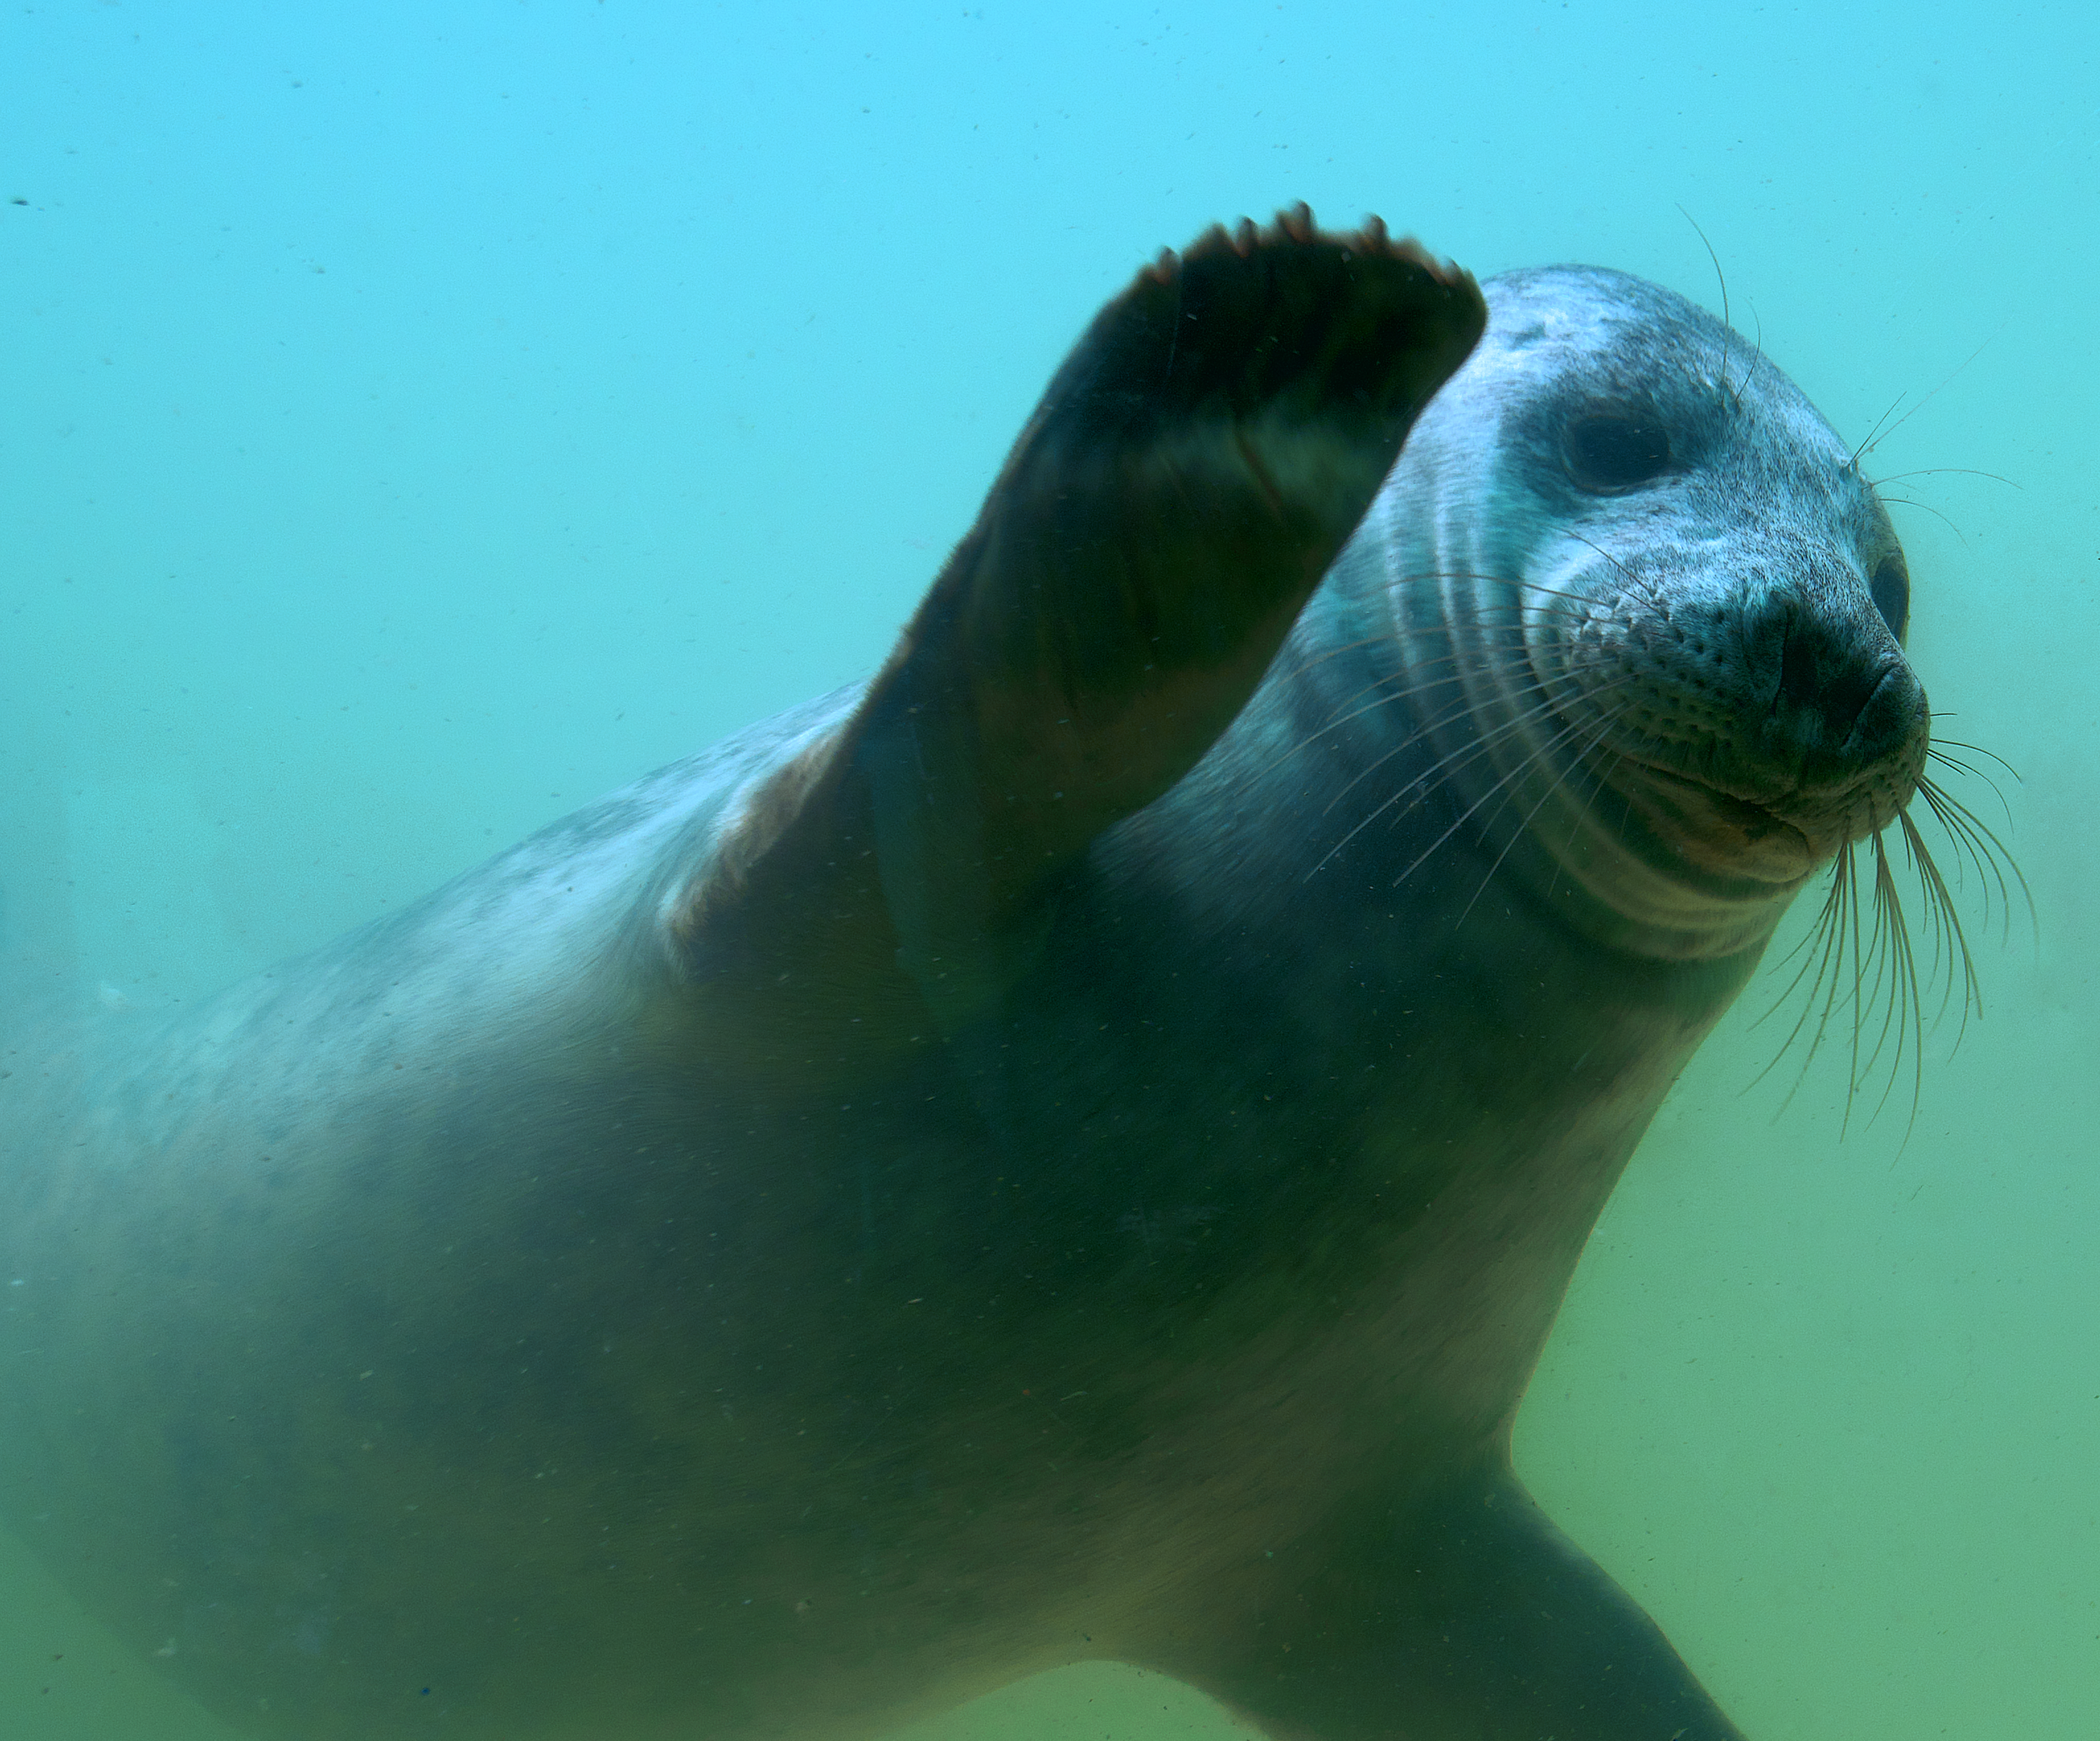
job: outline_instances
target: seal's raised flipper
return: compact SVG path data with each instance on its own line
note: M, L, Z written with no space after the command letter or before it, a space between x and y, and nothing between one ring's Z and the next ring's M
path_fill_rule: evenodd
M919 979L1024 919L1029 898L1105 826L1152 801L1184 775L1244 705L1300 609L1372 500L1414 417L1483 331L1485 308L1474 281L1370 222L1354 235L1323 235L1303 205L1267 228L1212 229L1180 258L1166 253L1101 313L1052 382L982 509L853 718L780 774L724 844L715 872L685 901L673 928L701 954L779 965L781 949L822 959L836 982L841 959L903 959ZM885 941L844 936L880 905L894 931Z
M1221 1582L1199 1621L1149 1659L1243 1712L1276 1741L1743 1741L1742 1735L1701 1687L1654 1621L1548 1518L1513 1475L1503 1468L1454 1484L1427 1503L1363 1508L1261 1563L1253 1584L1235 1589Z

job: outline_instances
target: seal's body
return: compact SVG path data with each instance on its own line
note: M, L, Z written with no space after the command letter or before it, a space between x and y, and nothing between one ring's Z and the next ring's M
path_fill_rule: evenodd
M1478 293L1379 231L1323 238L1302 214L1164 261L1107 311L1057 379L986 506L884 672L581 811L398 916L235 991L148 1042L22 1047L0 1105L3 1490L25 1535L97 1609L241 1728L283 1737L848 1737L1061 1662L1114 1656L1185 1677L1284 1738L1732 1736L1654 1625L1539 1514L1507 1469L1511 1419L1590 1227L1670 1080L1750 972L1786 901L1822 862L1907 801L1926 741L1923 697L1899 654L1901 559L1873 496L1797 391L1679 300L1616 275L1568 270L1491 284L1494 324L1378 491L1411 421L1480 333Z

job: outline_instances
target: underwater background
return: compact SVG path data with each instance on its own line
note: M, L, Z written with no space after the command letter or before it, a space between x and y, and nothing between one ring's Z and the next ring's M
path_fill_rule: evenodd
M1668 1102L1598 1229L1519 1421L1518 1470L1551 1514L1653 1613L1714 1695L1757 1741L1897 1741L2100 1734L2100 15L2084 7L1322 5L440 3L346 7L64 0L0 15L0 992L100 997L114 1019L191 998L398 905L601 791L878 663L1071 339L1157 248L1302 197L1335 227L1373 210L1475 271L1572 260L1630 269L1698 299L1730 311L1886 479L1917 588L1910 648L1947 735L2011 764L1951 784L2017 854L2040 921L1969 873L1960 889L1986 1014L1930 1035L1920 1109L1875 1076L1847 1111L1845 1047L1772 1063L1796 1012L1760 1021L1787 981L1769 966ZM230 1733L103 1637L21 1551L0 1540L0 1735L33 1741L228 1741ZM1202 1699L1155 1676L1085 1666L1020 1686L911 1734L919 1741L1160 1741L1242 1733Z

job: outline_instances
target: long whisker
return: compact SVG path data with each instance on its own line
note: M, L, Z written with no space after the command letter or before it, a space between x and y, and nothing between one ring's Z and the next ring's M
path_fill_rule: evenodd
M1928 760L1965 774L1980 781L1990 788L2005 814L2007 825L2010 826L2012 817L2009 801L1996 778L1975 765L1935 745L1927 749ZM1992 757L2001 763L2003 758ZM1988 751L1976 753L1988 755ZM2020 777L2014 774L2016 781Z
M1959 541L1966 548L1967 544L1965 536L1957 523L1948 515L1935 506L1907 498L1883 496L1880 498L1886 505L1911 508L1930 513L1941 519L1954 533Z
M1717 253L1703 230L1681 202L1678 207L1706 248L1720 284L1723 306L1723 343L1719 370L1720 381L1723 390L1732 393L1739 410L1741 403L1740 390L1731 388L1727 377L1728 345L1732 330L1726 281Z
M2024 783L2024 779L2016 766L2001 756L1987 748L1961 741L1935 737L1927 752L1929 756L1936 756L1946 749L1958 749L1985 757L1997 763L2017 781ZM1935 718L1955 716L1951 714L1935 716Z
M1974 362L2004 328L2002 325L1986 337L1966 359L1921 399L1914 403L1904 415L1863 446L1862 451L1868 452L1906 423L1949 385ZM1855 469L1860 455L1855 452L1854 461Z
M1638 575L1616 557L1593 540L1571 529L1565 529L1565 535L1586 545L1607 561L1630 583L1646 593L1650 599L1660 605L1665 603L1657 583L1652 579Z
M1856 475L1859 471L1859 462L1863 454L1869 450L1884 425L1908 394L1900 392L1870 428L1868 434L1853 451L1849 461L1850 468Z
M1304 749L1358 719L1404 701L1425 698L1436 692L1464 682L1467 675L1455 655L1446 655L1432 663L1454 667L1441 677L1415 677L1413 681L1402 683L1400 679L1413 673L1397 672L1380 677L1359 689L1340 703L1341 710L1277 758L1263 771L1269 772ZM1374 694L1374 699L1354 706L1363 696ZM1405 742L1411 744L1421 734L1417 733Z
M1981 871L1988 869L2005 909L2001 929L2001 938L2009 943L2011 901L2005 878L2008 870L2017 883L2029 916L2035 945L2039 950L2040 939L2038 912L2030 888L2014 857L1995 832L1970 810L1930 778L1921 778L1917 791L1938 821L1967 851Z
M1295 743L1264 771L1269 772L1305 747L1367 713L1458 680L1455 671L1466 658L1462 650L1454 649L1402 671L1379 675L1343 700L1336 713L1316 730ZM1432 571L1398 577L1397 584L1453 578L1489 580L1516 591L1573 601L1594 608L1596 600L1586 594L1530 580L1510 581L1474 571ZM1325 649L1293 668L1291 675L1301 675L1341 655L1401 638L1397 631L1385 631ZM1521 619L1504 623L1474 622L1468 626L1475 636L1506 636L1520 641L1526 631ZM1441 677L1427 675L1443 665L1455 668ZM1359 707L1352 705L1368 694L1377 698ZM1630 619L1606 618L1630 629Z
M1489 750L1484 740L1470 747L1470 753L1455 763L1448 757L1396 791L1362 818L1339 840L1307 874L1308 880L1368 826L1388 811L1410 791L1420 790L1417 802L1448 779L1451 774ZM1501 729L1518 729L1551 711L1549 703L1542 699L1526 708ZM1440 723L1447 723L1472 711L1469 701L1456 709ZM1330 811L1348 789L1352 789L1372 769L1364 769L1349 782L1349 787L1326 808ZM1414 734L1409 742L1418 741L1436 728L1436 721ZM1397 747L1373 765L1382 765L1400 751Z
M1473 801L1430 845L1423 849L1395 879L1393 886L1397 887L1440 848L1493 797L1544 756L1583 729L1581 724L1564 725L1561 729L1535 748L1530 756L1508 771Z
M1975 476L2001 483L2018 490L2023 487L2013 480L1999 474L1972 468L1949 467L1932 467L1915 469L1869 481L1872 487L1877 491L1888 483L1917 476L1954 475Z
M1355 787L1397 756L1438 731L1473 712L1475 704L1471 696L1462 694L1445 711L1420 722L1416 729L1360 769L1330 799L1321 814L1330 813ZM1424 690L1462 683L1467 674L1462 671L1423 685ZM1520 686L1515 694L1545 695L1544 684L1534 678ZM1532 707L1542 709L1543 703L1533 703ZM1524 717L1531 716L1529 708Z
M1574 831L1578 832L1586 822L1598 796L1605 787L1616 768L1626 759L1621 752L1612 752L1601 766L1593 769L1588 791L1574 818ZM1565 866L1556 854L1552 873L1546 885L1546 895L1550 899L1557 890L1560 878ZM1621 837L1623 844L1625 819L1622 814L1621 823Z
M1446 757L1394 793L1351 828L1306 875L1315 875L1361 831L1410 793L1419 788L1417 804L1454 774L1492 751L1494 743L1504 735L1525 729L1534 719L1551 714L1551 703L1542 698L1466 747L1465 754ZM1464 698L1441 719L1428 722L1355 776L1322 811L1324 815L1379 767L1439 728L1472 712L1473 704L1469 698ZM1526 687L1543 695L1543 685L1535 681ZM1398 813L1404 816L1416 806L1412 804Z
M1309 747L1363 717L1409 700L1419 700L1464 682L1467 672L1455 668L1436 677L1419 677L1404 684L1399 680L1410 673L1396 673L1377 678L1343 700L1339 711L1318 728L1305 734L1264 767L1263 774L1269 774ZM1371 767L1361 769L1350 785L1410 747L1444 721L1429 721L1387 750ZM1434 662L1457 668L1458 661L1454 655ZM1346 794L1347 787L1325 807L1329 809ZM1356 705L1366 694L1375 698Z
M1889 1074L1873 1116L1880 1116L1899 1075L1905 1045L1911 1052L1912 1087L1904 1141L1914 1128L1922 1095L1924 1034L1921 1001L1915 952L1881 833L1871 837L1876 864L1873 947L1876 959L1876 978L1868 1001L1878 995L1885 968L1889 986L1882 1029L1862 1073L1871 1073L1893 1033L1895 1045ZM1846 1116L1848 1121L1852 1101L1848 1094Z
M1926 1034L1960 1006L1952 1046L1959 1047L1970 1016L1983 1012L1981 980L1952 889L1908 807L1892 819L1925 898L1932 948L1922 970L1883 831L1842 849L1833 862L1825 899L1809 932L1779 964L1800 959L1785 989L1751 1025L1759 1027L1807 990L1801 1009L1783 1043L1745 1091L1767 1076L1805 1038L1807 1043L1780 1109L1791 1103L1836 1020L1850 1018L1846 1094L1841 1131L1848 1130L1856 1098L1886 1066L1870 1122L1884 1111L1908 1061L1912 1085L1904 1142L1907 1144L1921 1105ZM1961 866L1973 868L1983 886L1987 922L1996 900L2007 941L2014 889L2026 903L2039 947L2039 926L2031 890L2016 862L1999 837L1967 807L1927 777L1920 778L1914 800L1945 829ZM1859 853L1864 848L1873 853L1871 919L1863 921ZM1939 754L1935 759L1965 772L1974 772L1961 757ZM1937 980L1942 987L1936 1010L1927 1011L1929 988ZM1878 1007L1881 1016L1869 1034L1872 1012Z
M1454 930L1462 925L1475 905L1489 888L1519 838L1529 828L1540 810L1567 780L1565 773L1550 782L1507 840L1455 922ZM1594 736L1574 755L1573 760L1578 766L1601 744L1625 710L1614 708L1606 714ZM1543 747L1528 759L1528 764L1535 764L1542 756ZM1586 800L1584 809L1595 796L1596 786L1593 783L1589 800ZM1524 764L1511 773L1522 772Z
M1467 650L1455 649L1423 662L1418 670L1426 672L1449 667L1443 676L1422 677L1414 672L1396 672L1363 686L1341 704L1343 710L1276 758L1266 771L1271 771L1311 743L1358 718L1404 699L1417 698L1461 683L1467 675ZM1331 811L1357 784L1422 739L1471 713L1474 703L1462 695L1443 713L1418 723L1417 729L1363 767L1330 800L1322 813ZM1474 632L1482 635L1520 634L1520 624L1476 624ZM1512 692L1518 695L1543 694L1545 685L1534 676ZM1383 687L1386 692L1359 707L1350 704ZM1413 677L1413 681L1400 683L1401 677ZM1513 729L1517 721L1498 732Z
M1912 867L1926 891L1935 932L1934 972L1937 974L1943 956L1947 963L1946 983L1935 1024L1943 1020L1959 981L1963 998L1955 1043L1958 1046L1971 1012L1980 1014L1982 1007L1981 983L1951 893L1914 822L1905 812L1898 817Z
M1802 1013L1769 1062L1745 1086L1745 1093L1755 1087L1786 1057L1815 1012L1817 994L1829 969L1831 950L1842 934L1838 919L1851 891L1852 848L1848 845L1839 853L1833 864L1831 881L1824 905L1808 936L1780 964L1799 954L1806 957L1793 977L1761 1015L1750 1024L1753 1031L1787 1005L1802 981L1814 970ZM1820 1025L1793 1083L1781 1106L1789 1103L1823 1039Z

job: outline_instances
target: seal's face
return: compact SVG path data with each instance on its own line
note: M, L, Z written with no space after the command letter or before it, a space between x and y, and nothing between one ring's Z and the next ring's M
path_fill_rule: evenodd
M1762 939L1795 891L1843 848L1891 822L1916 788L1930 738L1926 699L1902 651L1909 591L1904 557L1884 509L1840 440L1797 388L1742 339L1680 298L1624 274L1555 267L1490 280L1487 336L1418 424L1367 531L1388 543L1389 597L1410 673L1447 700L1427 712L1448 775L1519 870L1582 893L1563 898L1579 922L1643 951L1677 958L1727 954Z

